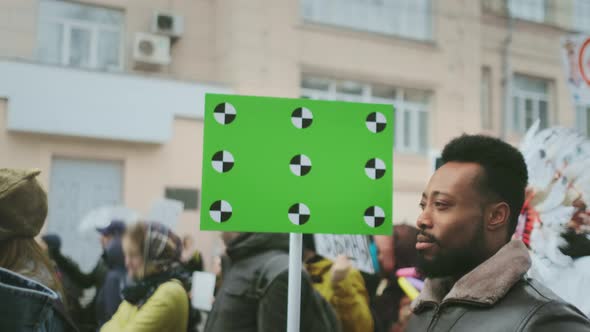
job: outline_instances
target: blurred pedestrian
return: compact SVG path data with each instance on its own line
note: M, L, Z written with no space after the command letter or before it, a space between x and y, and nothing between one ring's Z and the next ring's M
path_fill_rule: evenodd
M184 268L188 273L201 272L204 270L204 262L200 251L194 247L193 237L188 234L183 237L183 249L181 257L181 261ZM202 315L200 310L196 309L189 305L189 313L191 324L198 325L202 322ZM199 285L194 285L194 287L199 287ZM188 294L192 294L192 292Z
M202 271L204 270L204 263L202 255L200 251L194 247L194 241L192 236L187 234L183 238L183 249L181 261L186 269L191 272Z
M46 234L41 237L40 245L44 250L52 261L57 274L58 279L62 286L68 311L75 323L83 331L83 321L80 320L83 314L83 309L79 301L83 293L81 288L74 283L69 275L63 270L62 270L56 260L66 260L75 265L72 259L63 255L61 251L61 246L62 244L60 236L56 234Z
M310 274L313 286L334 308L340 320L343 332L369 332L374 331L374 323L369 304L369 299L363 278L359 271L352 266L349 259L344 255L338 256L334 262L317 254L313 234L303 234L303 258L306 271Z
M394 225L393 236L385 236L381 235L375 236L375 240L378 250L378 259L383 283L375 297L372 305L377 316L376 323L379 324L379 329L383 331L390 331L394 326L399 332L400 326L409 319L407 307L409 302L407 296L397 282L396 271L403 268L415 267L417 263L416 237L419 231L417 228L409 225ZM404 312L404 316L399 315Z
M106 266L108 270L103 283L96 296L96 317L99 327L111 319L122 301L122 291L125 286L126 276L127 274L121 236L117 234L106 246L103 257Z
M244 332L287 331L287 297L288 293L289 241L289 234L223 232L222 236L227 248L222 270L222 282L205 326L205 332L218 332L237 331ZM340 331L340 324L333 309L314 289L308 275L302 269L301 297L300 330L308 332L327 332Z
M103 297L101 305L97 306L98 297L101 292L109 270L109 264L107 264L107 250L113 242L115 247L121 246L121 235L125 232L126 224L118 220L112 220L105 226L96 229L100 235L99 239L103 252L93 269L88 273L83 272L80 268L78 264L62 255L55 255L53 258L59 267L70 279L76 286L82 289L95 288L94 296L88 305L84 308L82 317L80 319L85 331L93 331L99 328L101 321L105 321L105 316L110 316L107 312L112 312L112 303L109 303L108 308L105 307L106 303ZM113 283L110 284L112 289ZM108 294L112 294L111 290Z
M129 280L129 284L123 289L123 301L111 319L102 327L101 332L130 331L140 332L151 331L186 332L189 325L189 298L187 293L190 288L190 277L180 263L182 244L180 238L164 225L157 223L139 222L128 229L123 238L123 248Z
M0 331L76 331L75 327L69 318L62 301L64 299L62 289L51 263L34 238L38 235L47 216L47 195L35 178L41 173L37 170L22 170L1 168L0 174Z

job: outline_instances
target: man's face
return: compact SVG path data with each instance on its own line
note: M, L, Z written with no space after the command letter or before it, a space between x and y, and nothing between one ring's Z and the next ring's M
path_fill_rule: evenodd
M417 240L416 248L418 252L418 269L428 277L461 276L480 264L485 259L484 248L484 223L483 219L484 201L479 189L479 182L484 170L476 163L466 163L450 162L439 168L432 177L424 193L420 203L422 211L417 221L417 226L420 230Z

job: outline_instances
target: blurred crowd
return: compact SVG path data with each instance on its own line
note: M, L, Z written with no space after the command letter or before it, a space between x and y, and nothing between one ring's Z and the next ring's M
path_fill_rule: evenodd
M204 270L203 258L188 234L182 239L170 229L157 221L142 221L131 224L112 219L106 227L97 227L103 252L93 269L87 273L82 271L77 263L62 252L62 240L58 234L41 234L47 214L47 194L36 179L40 172L36 170L0 169L0 331L188 331L281 331L285 329L287 312L288 266L289 239L287 234L263 233L221 233L226 247L225 253L215 258L216 281L211 312L203 312L191 306L191 296L201 285L192 285L192 273ZM400 286L396 271L415 266L417 228L405 225L395 226L393 236L370 236L370 245L376 273L366 273L354 268L350 257L342 255L332 260L317 254L313 235L304 235L301 298L301 331L386 332L402 332L410 315L410 296ZM91 299L87 299L88 290L93 290Z

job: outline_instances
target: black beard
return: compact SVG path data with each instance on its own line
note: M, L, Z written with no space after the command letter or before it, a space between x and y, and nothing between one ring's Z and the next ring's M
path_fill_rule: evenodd
M449 277L450 276L459 277L465 275L479 265L482 261L479 255L473 249L452 249L438 255L431 260L427 260L419 252L417 259L417 268L420 273L429 278Z
M449 249L441 248L440 252L430 260L426 260L424 256L419 251L417 258L417 270L423 275L429 278L451 277L455 277L459 278L466 274L478 266L485 260L483 252L484 239L483 228L483 222L482 227L478 230L466 247L458 249Z

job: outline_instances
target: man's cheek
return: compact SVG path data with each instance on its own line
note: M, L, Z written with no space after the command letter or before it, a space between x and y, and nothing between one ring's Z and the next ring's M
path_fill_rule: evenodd
M440 247L444 249L448 248L453 249L462 247L466 233L466 229L461 227L457 227L456 225L448 225L443 231L438 234L435 233L433 234L436 238Z

